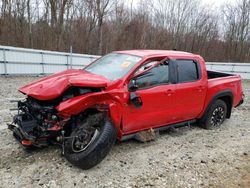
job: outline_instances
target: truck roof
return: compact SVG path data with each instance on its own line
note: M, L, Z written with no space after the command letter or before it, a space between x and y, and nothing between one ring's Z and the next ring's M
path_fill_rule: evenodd
M134 55L142 57L151 56L194 56L194 54L182 51L168 50L147 50L141 49L143 50L129 50L119 51L115 51L118 53L122 53L127 54Z

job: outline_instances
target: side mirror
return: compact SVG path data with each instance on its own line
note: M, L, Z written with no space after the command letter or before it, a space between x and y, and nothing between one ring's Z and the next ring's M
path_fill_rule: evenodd
M141 108L143 103L142 102L141 96L140 98L135 92L131 92L130 95L130 100L133 105L137 108Z
M131 79L128 85L129 92L130 90L132 92L137 90L138 88L138 86L135 79Z

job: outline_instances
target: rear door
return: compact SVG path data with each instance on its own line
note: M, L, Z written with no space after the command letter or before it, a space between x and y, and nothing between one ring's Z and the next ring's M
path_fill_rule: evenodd
M200 66L199 62L196 61L191 59L177 59L179 60L174 60L174 64L176 65L177 73L177 79L175 95L176 118L177 121L183 121L192 119L196 118L201 111L202 111L206 95L207 89L207 80L204 75L202 75L201 67Z

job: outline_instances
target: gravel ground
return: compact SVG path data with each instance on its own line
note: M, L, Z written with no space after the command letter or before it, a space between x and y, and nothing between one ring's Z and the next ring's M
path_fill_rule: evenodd
M17 88L38 78L34 77L12 77L6 78L0 77L0 100L1 104L0 115L0 187L224 187L250 187L250 82L244 82L243 85L246 96L245 104L233 110L231 119L226 121L220 129L211 131L205 130L195 126L181 128L173 132L167 132L163 134L154 141L144 144L133 141L128 141L116 144L106 158L97 166L89 170L84 171L72 166L65 158L60 155L60 148L54 146L33 152L24 151L20 145L13 138L11 132L6 129L6 123L11 121L11 112L8 110L16 106L9 102L14 99L22 98L23 96L17 92Z

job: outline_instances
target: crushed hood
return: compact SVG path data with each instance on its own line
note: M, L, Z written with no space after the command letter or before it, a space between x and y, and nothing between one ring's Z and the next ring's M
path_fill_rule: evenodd
M109 81L108 79L100 75L96 75L83 70L76 70L70 69L72 70L67 70L59 73L48 76L37 81L31 83L19 89L19 91L27 95L39 100L49 100L54 99L60 96L65 90L71 86L99 88L102 87L106 87Z

